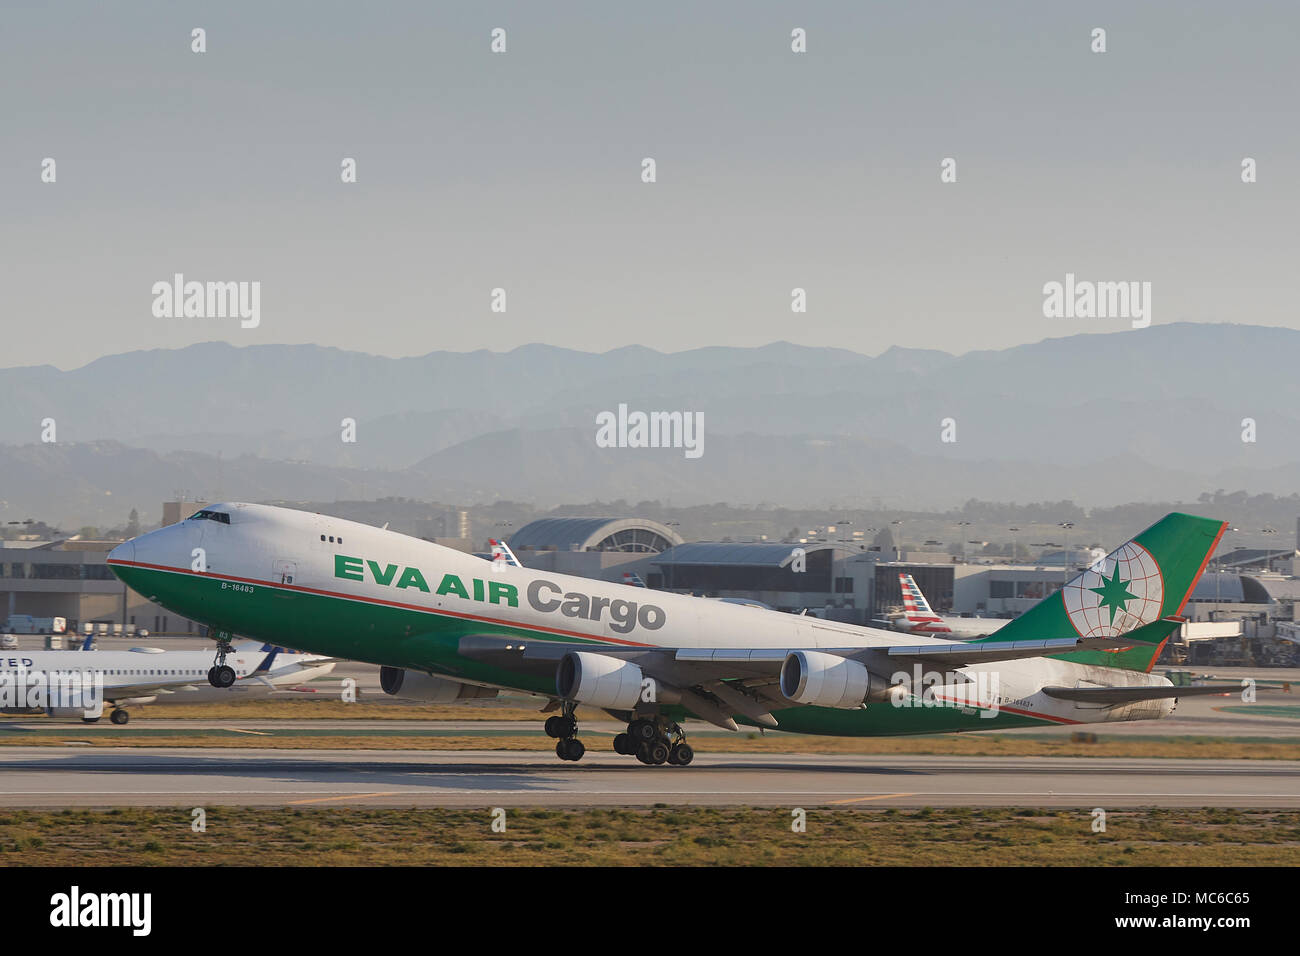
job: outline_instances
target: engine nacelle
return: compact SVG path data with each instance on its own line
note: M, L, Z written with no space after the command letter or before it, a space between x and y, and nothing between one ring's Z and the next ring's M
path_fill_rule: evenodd
M561 660L557 668L556 685L558 695L564 699L573 700L596 707L621 710L632 709L640 699L644 677L642 669L633 663L604 655L585 652L569 652Z
M438 677L423 672L384 666L380 670L380 685L385 694L402 698L435 703L451 703L459 700L497 697L499 692L496 688L487 688Z
M797 703L843 709L858 709L867 701L893 699L904 694L903 688L891 686L887 680L871 672L860 662L838 656L810 650L799 650L789 653L782 666L780 676L780 690L787 699Z

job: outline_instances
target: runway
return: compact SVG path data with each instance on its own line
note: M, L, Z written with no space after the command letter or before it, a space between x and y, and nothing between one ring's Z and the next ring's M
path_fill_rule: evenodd
M1107 808L1143 806L1300 808L1300 766L1291 761L842 755L701 754L690 767L647 767L610 753L592 753L578 763L565 763L548 754L477 751L312 751L158 748L93 749L33 747L0 751L0 807L214 806L546 806L550 807L719 805L875 807L1009 806Z

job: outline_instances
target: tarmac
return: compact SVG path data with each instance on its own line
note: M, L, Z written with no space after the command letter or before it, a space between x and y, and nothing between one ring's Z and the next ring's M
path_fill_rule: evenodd
M561 807L687 805L816 806L917 806L1126 808L1139 806L1300 808L1300 764L1294 761L855 755L700 754L690 767L647 767L608 751L591 752L578 763L560 762L553 754L488 751L254 750L226 748L100 748L77 750L62 746L0 749L0 807L232 806L526 806Z

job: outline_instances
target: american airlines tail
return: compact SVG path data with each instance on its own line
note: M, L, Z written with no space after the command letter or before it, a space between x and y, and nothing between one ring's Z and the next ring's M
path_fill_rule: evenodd
M913 633L939 634L944 635L952 633L952 629L944 623L940 617L934 613L924 595L910 574L900 571L899 578L903 599L906 619L909 625L908 630Z

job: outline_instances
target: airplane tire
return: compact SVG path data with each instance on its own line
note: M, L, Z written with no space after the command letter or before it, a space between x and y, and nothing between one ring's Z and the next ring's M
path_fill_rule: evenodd
M694 754L693 749L687 743L681 743L673 747L670 753L669 762L680 766L686 766L693 760Z
M574 761L580 760L585 753L585 747L580 740L573 738L565 738L558 741L556 745L556 753L559 758L563 760Z
M220 688L227 688L233 685L236 680L235 670L227 665L216 666L211 673L210 680L213 686Z
M639 744L653 741L658 735L658 730L654 722L642 719L633 721L629 726L628 733L632 740Z
M558 714L547 718L544 724L544 728L547 735L552 738L560 739L563 735L560 731L559 722L563 719Z
M128 723L129 719L129 714L126 710L120 709L116 709L111 712L110 718L111 722L116 725L124 725Z
M627 733L620 733L615 736L613 742L613 748L616 753L622 755L630 755L635 753L635 746Z
M648 745L647 750L647 754L649 761L652 765L661 765L667 762L670 753L670 749L667 744L661 741L656 741Z

